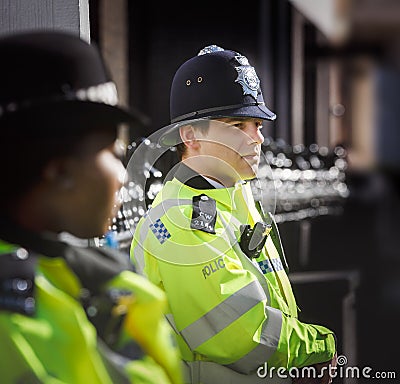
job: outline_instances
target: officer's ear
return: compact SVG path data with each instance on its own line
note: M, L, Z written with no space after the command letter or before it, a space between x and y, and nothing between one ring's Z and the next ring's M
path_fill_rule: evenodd
M200 146L200 144L196 134L197 130L191 125L186 125L181 127L180 127L179 131L182 142L188 149L197 150Z
M72 190L75 185L74 170L74 162L71 158L65 157L61 157L50 160L43 169L42 176L43 181L56 188L62 190L68 191Z

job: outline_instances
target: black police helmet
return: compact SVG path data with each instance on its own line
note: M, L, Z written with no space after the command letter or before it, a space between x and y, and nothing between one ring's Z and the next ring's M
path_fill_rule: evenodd
M267 120L274 120L277 116L266 107L263 97L258 76L246 57L237 52L230 50L225 50L215 45L210 45L201 50L198 55L188 60L177 70L172 83L170 98L170 107L171 125L165 128L165 132L160 138L159 143L164 146L173 146L180 142L179 127L201 118L246 117Z
M117 106L117 92L97 48L87 43L75 35L66 32L46 31L36 31L9 35L0 39L0 133L2 137L23 135L28 136L39 136L79 134L98 126L115 128L118 123L135 123L141 125L146 124L142 115L129 111Z

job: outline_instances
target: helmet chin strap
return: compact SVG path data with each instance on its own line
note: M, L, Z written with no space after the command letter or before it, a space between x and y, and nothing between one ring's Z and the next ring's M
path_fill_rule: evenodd
M204 114L221 111L234 109L243 107L248 106L254 106L265 105L265 103L263 102L254 102L252 103L247 103L228 105L226 106L209 108L196 111L181 115L171 120L171 123L175 123L180 121L183 120L196 117L197 115Z

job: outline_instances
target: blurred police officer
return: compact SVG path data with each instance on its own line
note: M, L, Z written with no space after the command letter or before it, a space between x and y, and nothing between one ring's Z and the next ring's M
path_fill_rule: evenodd
M335 361L336 345L333 332L321 326L302 323L297 318L297 306L287 274L286 262L275 223L271 214L265 216L253 198L248 180L256 178L263 139L261 129L263 120L274 120L276 115L265 106L257 74L246 57L237 52L210 45L183 64L177 71L172 83L170 104L171 124L160 131L159 144L166 146L176 146L181 160L172 180L167 182L154 201L150 210L137 227L131 251L137 265L150 280L166 291L170 307L169 320L175 327L182 356L188 367L187 381L193 383L245 383L290 382L291 378L286 374L271 376L273 371L280 367L285 369L314 365L319 371ZM330 378L326 371L320 378L306 382L328 383Z
M110 220L119 208L118 195L124 176L124 169L120 160L123 150L116 137L118 123L138 123L140 119L117 107L116 87L108 75L97 49L75 36L60 32L38 32L9 35L0 40L0 111L1 163L0 277L0 375L2 383L104 383L180 383L180 374L177 350L172 346L170 329L163 317L165 298L162 291L134 272L129 257L107 249L72 246L60 241L59 233L67 232L79 238L99 237L107 231Z

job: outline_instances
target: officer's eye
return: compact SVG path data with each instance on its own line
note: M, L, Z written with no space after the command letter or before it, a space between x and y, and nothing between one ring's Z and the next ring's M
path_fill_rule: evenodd
M234 122L232 125L242 130L245 129L246 125L246 122ZM259 130L263 128L262 123L261 121L255 121L254 123ZM249 122L250 124L252 123L250 122Z
M244 123L241 122L233 124L233 126L237 127L235 128L243 129L244 127Z

